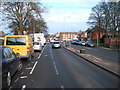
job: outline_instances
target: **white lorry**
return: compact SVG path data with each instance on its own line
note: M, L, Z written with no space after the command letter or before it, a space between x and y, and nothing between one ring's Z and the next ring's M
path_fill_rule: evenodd
M32 38L33 37L34 42L41 42L41 43L43 47L46 43L46 40L44 36L44 33L34 33L36 34L30 34Z

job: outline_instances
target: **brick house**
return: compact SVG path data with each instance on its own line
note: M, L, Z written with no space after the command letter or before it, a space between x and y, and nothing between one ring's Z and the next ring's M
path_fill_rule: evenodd
M72 39L76 39L78 34L78 32L60 32L59 39L60 37L60 41L61 40L71 41Z

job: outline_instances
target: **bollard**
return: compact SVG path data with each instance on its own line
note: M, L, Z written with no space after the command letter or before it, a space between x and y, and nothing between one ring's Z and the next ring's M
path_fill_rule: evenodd
M83 48L80 48L80 53L85 54L86 52L87 51Z
M66 47L68 47L68 44L65 44Z

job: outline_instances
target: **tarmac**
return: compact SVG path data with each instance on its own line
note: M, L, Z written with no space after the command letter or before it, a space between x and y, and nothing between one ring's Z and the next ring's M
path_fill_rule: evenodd
M65 46L63 44L63 47L73 53L86 60L90 62L91 63L96 64L94 65L98 66L103 69L109 71L109 72L114 74L118 76L120 76L120 70L119 67L120 69L120 64L119 64L115 62L114 62L104 59L99 58L90 54L85 52L86 53L80 53L80 50L77 50L71 47Z

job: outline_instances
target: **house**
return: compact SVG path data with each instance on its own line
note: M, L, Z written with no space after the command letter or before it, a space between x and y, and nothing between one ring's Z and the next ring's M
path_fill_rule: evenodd
M59 39L60 37L60 41L61 40L71 41L73 39L77 39L78 32L60 32Z

